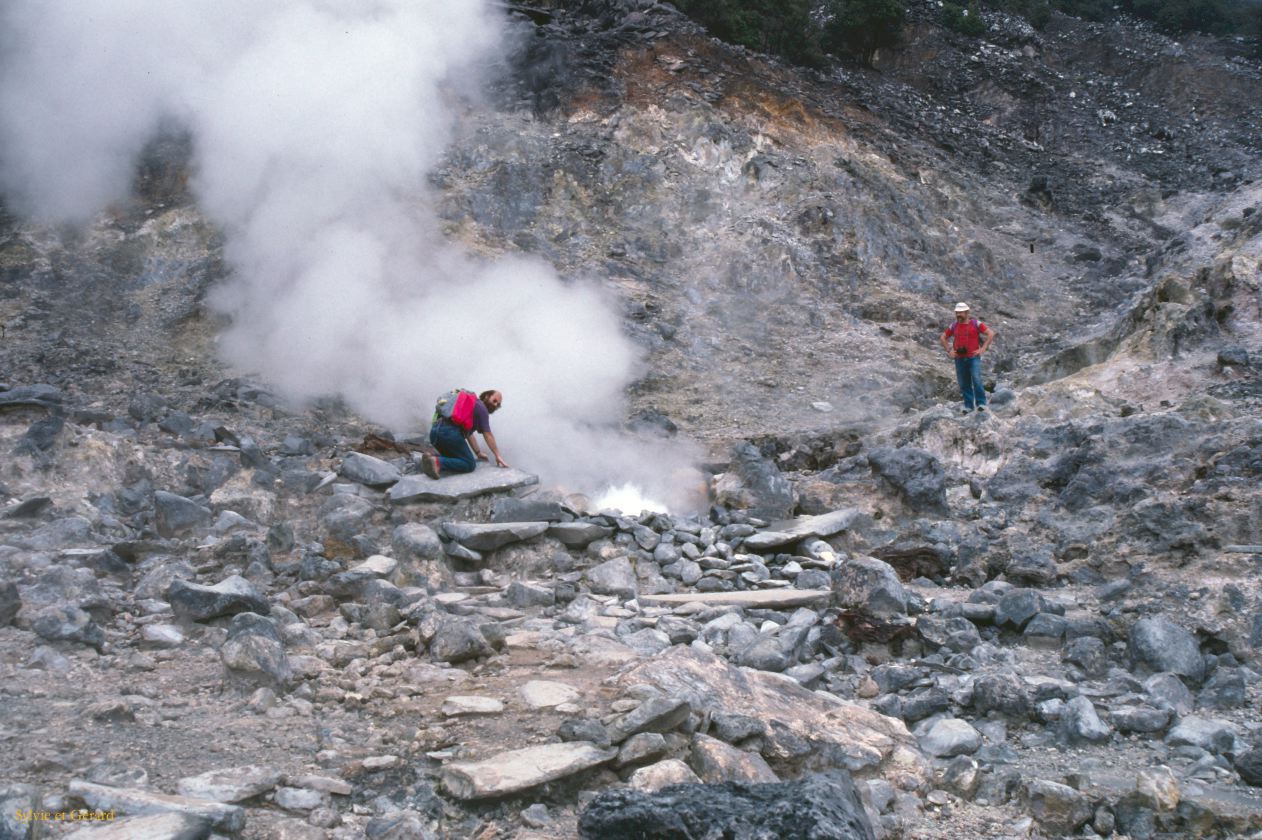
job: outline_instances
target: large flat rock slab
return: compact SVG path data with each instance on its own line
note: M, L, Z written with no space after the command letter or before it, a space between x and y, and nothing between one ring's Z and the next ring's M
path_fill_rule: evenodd
M492 551L511 543L530 539L539 536L549 529L549 522L478 523L446 522L441 526L447 536L468 548L478 551Z
M63 837L62 840L203 840L210 836L210 822L188 814L168 813L100 821L84 821L85 827Z
M822 538L835 535L850 528L861 512L855 508L847 508L825 514L801 518L785 523L780 523L774 528L757 533L745 538L742 544L743 548L750 551L763 551L785 546L804 539L814 537Z
M391 502L398 504L429 501L455 501L487 494L510 491L519 488L538 484L538 476L511 468L498 468L490 466L481 466L471 473L447 476L436 480L423 475L408 475L403 477L388 490L387 495Z
M778 609L822 604L826 605L831 597L831 590L813 590L778 589L774 590L749 590L726 592L709 592L645 595L639 597L640 602L646 605L674 605L692 603L699 603L711 605L737 605L750 608Z
M687 700L695 711L747 715L768 724L774 721L820 749L827 749L833 760L841 756L846 769L852 772L873 768L890 776L927 774L928 763L903 722L858 705L813 692L783 675L730 665L719 657L683 646L677 646L621 672L615 680L624 690L638 684L651 685L671 697Z
M77 780L71 782L68 790L70 794L84 801L89 807L106 811L112 810L129 816L139 816L170 813L186 815L209 823L215 828L231 834L241 831L245 823L245 811L242 807L188 797L163 794L142 790L111 787Z
M617 754L617 750L602 749L590 742L577 741L566 743L548 744L505 752L479 762L456 762L443 767L441 775L443 786L455 797L462 800L492 799L509 795L592 769L613 759Z

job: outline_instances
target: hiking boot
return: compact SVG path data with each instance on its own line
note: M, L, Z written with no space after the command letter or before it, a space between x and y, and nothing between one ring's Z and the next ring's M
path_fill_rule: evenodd
M433 479L440 479L440 468L437 456L429 454L423 454L421 461L421 469L424 474Z
M986 412L988 408L984 405L980 405L982 406L978 406L976 410L979 412Z

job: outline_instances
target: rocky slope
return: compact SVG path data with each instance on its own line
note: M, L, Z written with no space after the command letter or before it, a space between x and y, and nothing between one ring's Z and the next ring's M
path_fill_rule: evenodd
M671 818L781 833L786 808L830 837L1241 836L1262 832L1260 692L1262 401L1262 187L1257 182L1260 69L1215 40L1174 43L1141 26L1102 27L1059 17L1042 34L1000 15L981 41L943 33L919 7L904 42L869 69L810 74L716 42L664 4L596 0L510 10L522 37L488 102L466 109L446 162L433 174L447 235L481 254L535 253L571 277L599 277L623 307L626 328L648 354L647 374L630 389L629 420L699 438L710 447L708 511L605 513L524 473L478 470L471 488L418 476L416 445L394 444L335 400L296 408L217 360L205 296L227 273L222 237L188 194L189 138L155 140L137 174L135 198L78 231L0 215L0 503L0 736L11 761L0 781L0 837L60 836L84 829L70 809L99 810L92 835L128 837L617 837ZM957 297L997 328L992 413L960 418L936 334ZM648 796L666 783L716 784Z

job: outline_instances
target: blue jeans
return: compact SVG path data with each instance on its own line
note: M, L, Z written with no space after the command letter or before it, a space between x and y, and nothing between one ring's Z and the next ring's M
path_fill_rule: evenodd
M986 406L986 397L981 374L981 356L972 357L956 357L954 361L958 383L963 399L965 409L969 410Z
M440 471L450 473L467 473L475 470L476 460L462 430L452 423L441 421L432 426L429 437L430 443L435 446L440 456L438 460Z

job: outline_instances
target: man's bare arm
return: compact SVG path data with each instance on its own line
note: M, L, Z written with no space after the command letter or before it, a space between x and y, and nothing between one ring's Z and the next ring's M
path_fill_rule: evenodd
M481 434L488 447L495 456L496 465L500 467L507 467L509 466L503 459L500 453L493 433L487 432Z

